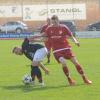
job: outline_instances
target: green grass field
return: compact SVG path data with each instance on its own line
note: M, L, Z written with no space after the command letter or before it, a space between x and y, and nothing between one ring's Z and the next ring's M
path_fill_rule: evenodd
M0 40L0 100L100 100L100 39L79 39L79 40L81 44L80 48L71 43L73 47L73 50L79 61L82 64L86 74L93 82L93 84L91 85L85 85L82 80L80 76L77 72L74 66L68 61L69 68L72 76L76 81L78 83L74 86L68 86L68 83L65 76L64 75L61 68L54 59L52 56L51 60L52 60L50 65L46 65L47 67L50 71L50 75L45 75L43 71L43 77L46 85L43 89L39 86L34 87L32 86L24 86L22 82L22 79L23 75L30 72L30 68L26 65L30 65L30 61L23 56L17 56L11 53L11 50L14 46L19 45L20 45L22 41L20 40ZM44 64L46 61L45 59Z

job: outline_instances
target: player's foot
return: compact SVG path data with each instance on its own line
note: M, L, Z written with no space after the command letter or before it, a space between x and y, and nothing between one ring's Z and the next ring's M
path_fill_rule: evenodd
M32 80L30 84L33 86L35 86L35 82L33 81Z
M87 79L84 79L84 83L87 84L92 84L92 81Z
M70 86L72 86L76 84L75 80L71 79L73 78L68 77L68 81Z
M48 61L43 65L47 65L50 64L50 61Z
M92 84L92 81L88 79L84 76L82 77L84 82L84 83L90 85L88 84Z
M50 60L48 60L47 63L50 64Z
M44 87L45 86L44 82L39 82L39 86Z

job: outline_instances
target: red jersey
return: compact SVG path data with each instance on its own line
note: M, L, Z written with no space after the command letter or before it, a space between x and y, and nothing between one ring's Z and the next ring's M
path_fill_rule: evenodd
M41 29L40 33L41 33L45 32L48 26L48 24L45 24Z
M50 41L51 41L52 47L54 51L63 50L71 48L71 45L70 47L68 40L67 42L67 38L69 35L70 37L72 33L71 32L65 25L61 24L57 25L59 26L50 25L46 30L46 33Z
M51 49L51 41L48 39L45 43L46 48L47 46L48 51L52 50ZM46 30L49 25L47 24L46 24L42 27L41 32L41 33L45 33Z

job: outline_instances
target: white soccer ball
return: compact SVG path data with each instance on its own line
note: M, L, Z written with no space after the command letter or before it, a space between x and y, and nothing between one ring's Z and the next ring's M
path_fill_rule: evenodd
M30 84L32 81L32 77L30 75L26 74L26 76L25 74L22 80L25 85Z

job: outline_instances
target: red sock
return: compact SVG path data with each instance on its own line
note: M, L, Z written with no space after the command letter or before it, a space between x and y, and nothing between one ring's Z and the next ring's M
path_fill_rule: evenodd
M79 74L83 75L84 73L84 72L80 64L78 64L77 63L76 68L79 73Z
M69 71L67 67L66 66L61 68L63 68L64 75L65 74L68 78L69 74Z

